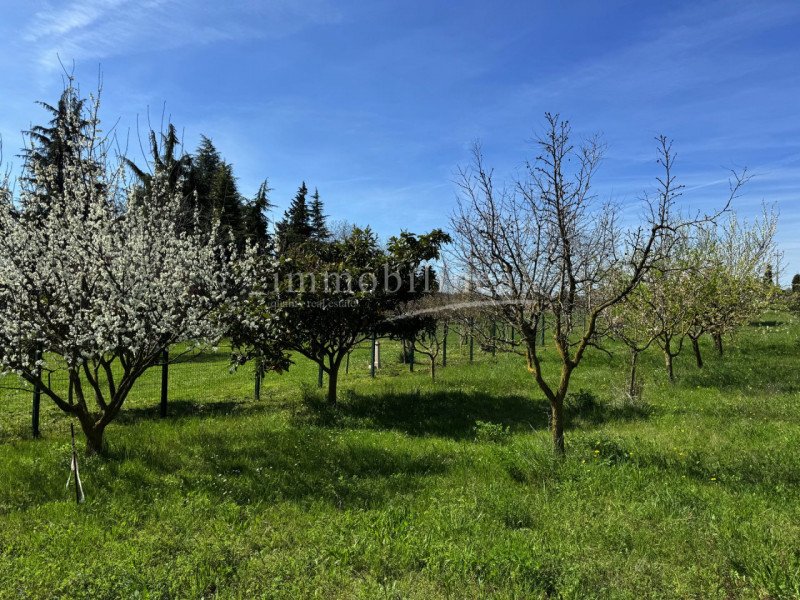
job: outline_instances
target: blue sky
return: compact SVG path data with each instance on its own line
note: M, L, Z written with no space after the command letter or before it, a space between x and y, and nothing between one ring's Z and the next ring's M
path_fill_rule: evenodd
M208 135L235 168L243 193L253 194L261 180L269 177L274 200L283 210L302 179L319 188L331 217L371 225L382 235L446 226L455 196L453 170L467 161L470 143L479 138L498 175L511 175L532 153L530 141L542 124L545 110L568 116L578 135L601 132L609 147L597 181L597 193L633 208L656 174L654 135L663 133L675 139L679 180L687 186L684 199L695 208L723 201L728 169L747 166L756 176L734 206L741 215L754 215L763 201L775 203L780 211L779 243L785 254L784 282L800 269L800 16L799 2L651 2L611 0L584 2L499 2L302 0L229 1L95 0L80 2L6 2L0 29L0 126L7 164L20 144L20 130L44 117L34 100L55 100L61 85L61 61L74 64L84 92L96 85L98 68L104 73L103 114L138 158L137 117L143 132L148 115L158 125L164 107L191 150L202 134Z

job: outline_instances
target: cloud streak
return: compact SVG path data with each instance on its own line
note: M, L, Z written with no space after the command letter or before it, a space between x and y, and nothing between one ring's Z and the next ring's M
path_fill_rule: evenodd
M39 67L49 71L58 67L57 55L70 60L96 60L139 52L166 50L192 45L205 45L218 42L280 37L294 33L299 29L311 24L338 21L338 12L325 0L307 0L302 3L278 0L259 3L242 0L232 0L224 3L200 5L187 1L148 0L143 2L132 0L90 0L81 2L73 1L59 8L51 6L33 14L21 39L31 49Z

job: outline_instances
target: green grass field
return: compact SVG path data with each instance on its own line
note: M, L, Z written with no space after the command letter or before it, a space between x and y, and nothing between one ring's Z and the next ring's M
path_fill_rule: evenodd
M66 483L69 461L69 421L43 398L42 439L30 439L30 394L0 390L0 597L5 598L478 598L800 598L800 322L777 314L775 326L746 326L721 360L706 343L706 369L696 370L690 351L676 360L678 382L668 385L659 355L651 351L644 360L644 403L623 402L626 354L591 353L574 375L565 461L552 460L545 403L518 356L477 353L474 365L451 339L449 363L432 385L423 363L411 374L399 361L399 348L384 342L383 366L376 380L369 379L367 349L357 351L340 383L341 406L334 412L323 407L314 365L302 360L286 374L267 376L259 403L253 400L251 367L229 375L226 355L208 355L171 367L171 417L157 419L159 371L153 369L135 390L120 419L107 430L109 456L81 460L87 502L78 507ZM479 420L509 427L478 426Z

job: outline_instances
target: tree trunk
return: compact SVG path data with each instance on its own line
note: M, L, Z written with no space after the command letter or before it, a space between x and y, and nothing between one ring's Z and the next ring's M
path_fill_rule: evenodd
M639 351L635 350L631 350L630 378L629 379L629 396L634 399L636 395L636 383L637 367Z
M674 381L673 357L669 349L664 351L665 360L665 364L669 380L672 384Z
M701 352L699 344L699 339L695 337L691 337L692 346L695 356L698 369L699 368L703 368L703 361Z
M339 363L338 361L332 361L328 375L328 390L327 399L330 406L336 406L337 402L337 386Z
M715 347L719 356L723 356L724 352L722 334L716 333L712 335L714 341Z
M564 434L564 425L563 396L557 395L551 403L551 429L554 451L557 457L562 457L565 455Z
M436 368L435 361L435 357L431 355L430 364L430 369L431 381L435 381Z
M94 421L91 415L78 415L80 425L86 438L86 455L89 456L95 454L104 454L105 449L103 436L105 425L101 425Z

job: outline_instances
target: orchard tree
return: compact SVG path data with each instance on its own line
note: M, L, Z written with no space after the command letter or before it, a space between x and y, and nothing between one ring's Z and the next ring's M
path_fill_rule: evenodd
M766 271L769 259L774 255L774 239L777 226L777 215L765 207L761 216L751 222L740 220L735 213L731 213L725 222L706 224L700 231L702 252L704 257L704 265L695 281L699 289L693 293L699 298L695 303L695 315L704 321L704 329L712 335L719 356L724 353L723 340L724 336L731 334L770 305L775 296L774 286L765 282L763 275Z
M410 337L410 347L414 353L418 352L428 358L430 378L434 382L436 378L436 364L443 351L449 331L449 324L453 313L456 309L451 305L452 300L450 296L435 290L429 295L405 307L401 319L405 326L404 329Z
M282 344L286 349L301 354L319 365L328 378L327 401L332 405L336 405L339 369L343 361L356 345L371 338L384 310L380 292L376 289L374 275L378 273L384 257L371 230L354 227L346 237L335 241L326 246L324 253L296 251L284 259L277 295L282 309L282 322L285 333Z
M600 317L631 294L651 268L671 252L670 238L703 218L683 219L677 213L675 203L680 192L673 170L674 156L667 138L658 137L658 162L662 170L656 193L645 198L644 223L626 230L620 224L620 209L612 205L598 205L591 184L603 154L603 145L594 137L576 146L572 143L569 123L547 113L545 132L536 140L537 155L514 186L495 185L492 171L486 167L479 146L474 149L472 167L459 171L460 201L451 223L456 237L456 256L462 273L475 279L475 298L492 307L497 319L503 319L518 331L529 371L550 403L552 440L556 454L564 454L564 402L572 376L588 348L598 343ZM540 332L544 314L553 315L548 324L561 368L555 380L542 370ZM586 306L585 326L579 317L582 304Z
M352 226L327 242L318 241L290 246L278 256L279 266L275 277L256 277L262 284L250 292L246 319L250 324L234 339L239 357L265 356L267 367L281 369L287 366L286 358L279 351L296 352L317 364L328 377L327 401L332 405L336 405L339 370L342 363L356 345L378 335L393 335L397 330L395 322L399 309L426 294L421 264L438 257L439 247L449 238L439 229L420 237L406 232L389 244L389 249L382 248L371 229ZM263 256L262 261L276 260Z
M144 195L125 188L121 166L111 166L106 145L98 134L97 102L84 117L92 122L90 135L69 142L61 170L38 162L27 162L25 175L37 189L48 189L46 197L23 189L17 202L8 191L0 197L0 370L13 372L32 385L37 385L62 411L77 418L86 437L88 452L101 452L104 447L104 430L118 415L136 381L173 342L215 340L221 333L208 315L226 300L226 292L232 288L222 248L214 242L214 227L210 237L178 231L177 218L181 208L181 195L171 192L167 173L155 173ZM40 376L40 372L66 367L72 392L68 396Z
M638 367L640 355L648 349L662 333L661 324L649 309L651 289L641 283L621 302L610 308L608 312L604 317L608 322L608 329L613 337L625 344L630 352L629 374L627 385L627 396L633 400L638 399L641 395L642 385L638 376Z

